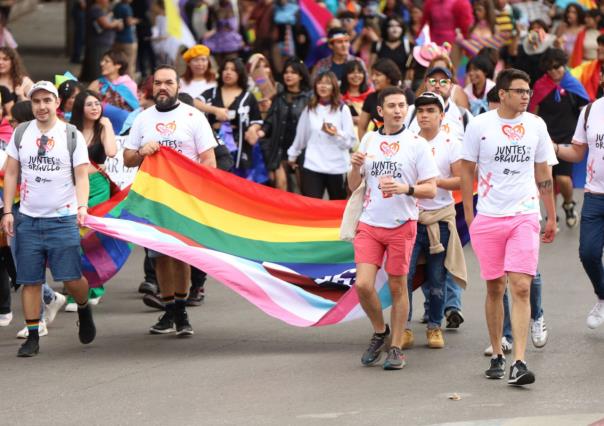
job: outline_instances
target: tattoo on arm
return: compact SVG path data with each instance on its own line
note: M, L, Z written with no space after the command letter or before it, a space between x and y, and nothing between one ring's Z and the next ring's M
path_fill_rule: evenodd
M540 193L543 194L547 194L552 192L553 187L553 183L551 179L547 179L547 180L539 182L537 182L537 186Z

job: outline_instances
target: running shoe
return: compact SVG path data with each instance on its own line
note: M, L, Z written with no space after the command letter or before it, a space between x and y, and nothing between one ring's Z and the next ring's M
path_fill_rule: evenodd
M46 322L49 326L53 322L58 312L65 303L67 298L63 295L55 291L53 301L45 305L44 313Z
M505 358L501 355L499 355L495 358L491 358L490 363L490 367L485 372L485 376L489 379L502 379L505 375Z
M566 216L566 223L567 227L572 228L576 226L578 222L578 218L575 210L576 202L572 201L567 203L565 201L562 205L564 211Z
M444 348L445 344L443 334L441 328L428 329L426 330L427 342L429 348L437 349Z
M512 342L511 342L504 336L501 341L502 352L505 354L511 353L512 349ZM493 354L493 349L492 345L490 345L485 349L484 354L486 356L492 356Z
M174 317L172 313L166 312L159 318L159 321L149 329L150 334L166 334L171 333L176 331L174 327Z
M192 287L189 292L189 294L186 300L186 306L200 306L203 301L204 301L205 295L205 291L203 287L196 287L194 288Z
M176 311L175 314L174 322L176 329L176 336L182 337L193 336L194 332L188 318L187 312L184 310L182 311Z
M138 291L139 293L144 294L148 294L153 295L159 292L158 287L156 283L145 281L143 281L139 286Z
M390 330L388 325L386 324L385 332L380 334L374 333L371 339L369 346L362 356L361 361L363 365L368 366L372 365L379 361L382 352L386 346L387 341L390 334Z
M405 356L400 348L396 347L391 347L388 351L386 360L383 365L383 370L399 370L403 368L406 364L406 360Z
M533 373L528 369L526 363L518 360L510 367L510 373L508 381L508 384L513 385L520 386L530 384L535 382L535 377Z
M604 323L604 300L599 300L594 306L588 315L587 320L587 326L592 329L594 329L598 327Z
M11 312L4 314L0 314L0 327L6 327L6 326L10 325L11 322L13 318L13 316L12 312Z
M17 356L20 357L33 357L39 353L39 339L32 339L28 338L24 344L19 348Z
M47 336L48 334L48 330L46 324L44 320L41 320L39 324L38 331L38 332L39 337ZM28 326L26 326L18 332L16 337L20 339L27 339L29 335L29 331L27 327Z
M536 348L541 348L545 346L547 342L548 338L548 331L544 319L543 315L536 320L532 320L531 331L531 337L533 344Z
M145 305L154 309L160 310L164 310L165 309L165 305L158 294L145 294L142 299L142 300Z
M79 331L78 333L80 342L83 344L88 344L92 342L95 338L96 334L96 328L93 319L91 306L87 305L86 307L82 308L78 308L77 312L78 314Z
M445 316L447 321L446 328L451 329L455 329L459 328L462 323L464 322L464 318L460 310L454 309L450 309L445 312Z

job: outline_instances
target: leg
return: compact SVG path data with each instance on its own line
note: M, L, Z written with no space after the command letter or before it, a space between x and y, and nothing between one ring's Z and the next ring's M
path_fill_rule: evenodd
M177 336L189 336L193 335L193 330L188 320L188 316L186 310L186 301L188 293L189 282L191 281L191 268L188 264L176 259L172 259L172 267L175 293L174 312L174 320Z
M447 272L445 268L445 264L446 250L443 252L427 256L426 274L429 290L430 303L428 329L436 329L440 330L442 321L444 315ZM449 239L449 231L447 223L440 223L440 240L443 247L447 247Z
M520 360L524 361L525 356L526 344L530 319L530 284L533 276L521 273L509 272L510 288L513 303L512 308L512 332L514 339L514 360Z
M538 271L537 273L531 282L530 289L530 296L531 316L532 321L536 321L543 316L543 310L541 304L542 279L541 275Z
M4 264L0 262L0 316L5 315L11 314L11 305L10 282L8 273Z
M164 301L168 303L173 302L175 290L173 264L171 257L163 256L164 255L154 258L155 264L155 271L160 292Z
M604 301L604 267L602 261L602 256L604 245L604 196L596 195L585 193L583 208L581 213L579 254L581 262L592 284L595 293L599 300Z
M287 191L288 187L287 182L287 176L284 168L282 164L274 171L275 175L275 187L280 190Z
M503 335L509 342L513 341L512 331L512 327L510 314L509 299L509 294L506 288L503 297L503 307L504 311L503 324Z
M301 189L302 195L314 198L322 199L324 194L325 188L324 178L322 174L303 168L301 174Z
M191 278L191 286L189 290L189 294L186 302L187 306L199 306L205 297L205 292L204 287L207 275L205 272L193 267L190 268Z
M407 325L407 319L409 307L409 302L407 288L407 276L397 276L389 274L389 278L388 282L392 300L391 314L392 334L392 347L402 348L403 340L403 333Z
M506 284L505 276L492 280L487 280L487 293L485 305L485 312L490 341L493 348L493 356L503 355L501 346L501 342L503 325L503 304L502 302Z
M373 328L376 333L385 333L386 327L383 316L381 303L375 288L375 280L378 269L377 265L362 263L357 265L355 288L358 295L361 306L371 322Z
M347 191L345 185L345 178L343 174L339 174L337 175L326 175L326 184L329 197L330 200L345 200L347 197Z
M556 183L559 189L565 203L569 203L573 201L573 189L572 180L570 176L560 175L556 175Z
M558 164L553 167L553 175L555 178L556 184L563 198L562 206L565 212L565 222L568 227L574 227L577 223L577 214L575 210L576 204L573 199L573 185L572 180L573 168L573 164L560 159L559 164Z

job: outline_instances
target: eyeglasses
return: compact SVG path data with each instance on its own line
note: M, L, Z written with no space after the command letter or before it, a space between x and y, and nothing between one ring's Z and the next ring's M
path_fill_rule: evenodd
M434 86L439 85L442 87L444 87L450 84L451 80L449 79L441 79L429 78L427 81L429 85Z
M46 147L48 142L48 138L46 135L42 135L40 138L39 142L38 153L37 152L38 157L41 157L46 155Z
M507 91L515 93L521 96L527 95L531 98L533 94L533 90L529 89L511 88L509 89L504 89Z

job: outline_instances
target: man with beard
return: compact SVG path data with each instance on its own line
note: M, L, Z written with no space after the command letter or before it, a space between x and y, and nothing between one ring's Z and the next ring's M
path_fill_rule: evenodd
M195 161L210 167L216 167L216 162L213 148L217 145L211 128L203 113L192 107L178 101L179 80L175 68L163 64L155 70L153 78L153 94L155 105L140 113L133 123L128 139L125 145L124 162L127 167L138 167L145 157L158 152L161 146L169 147ZM165 307L165 312L156 324L150 328L150 334L166 334L174 332L179 336L189 336L193 334L193 330L189 322L185 307L190 277L190 267L185 263L149 249L149 257L155 259L156 271L160 291Z

